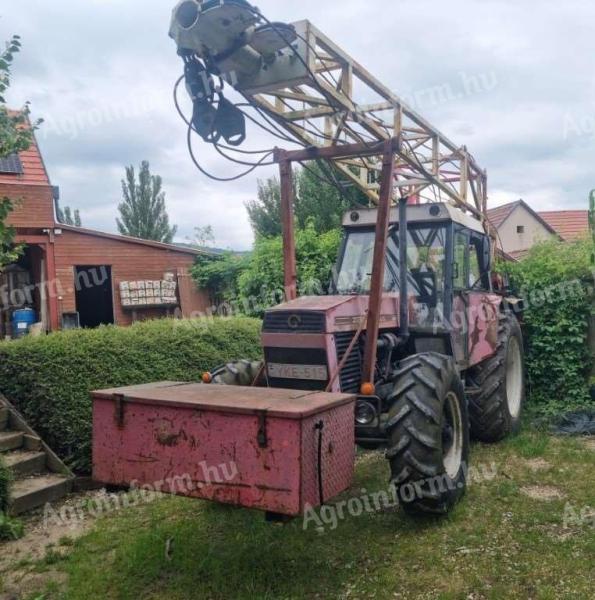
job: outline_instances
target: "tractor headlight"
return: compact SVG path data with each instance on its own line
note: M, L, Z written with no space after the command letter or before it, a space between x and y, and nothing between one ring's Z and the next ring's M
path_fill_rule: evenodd
M377 410L371 402L361 400L357 402L355 412L355 419L357 424L365 426L370 425L376 420L377 416Z

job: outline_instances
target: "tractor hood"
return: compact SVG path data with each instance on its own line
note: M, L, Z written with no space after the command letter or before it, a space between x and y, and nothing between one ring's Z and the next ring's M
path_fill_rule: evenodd
M347 303L352 303L356 300L360 300L365 297L351 296L305 296L282 304L269 310L272 312L277 311L300 311L304 310L325 311L335 309ZM368 298L366 295L365 299L367 304Z
M266 312L264 326L264 332L327 333L358 330L368 311L369 296L305 296L278 306ZM399 301L399 294L387 294L383 297L381 316L381 327L386 328L398 327Z

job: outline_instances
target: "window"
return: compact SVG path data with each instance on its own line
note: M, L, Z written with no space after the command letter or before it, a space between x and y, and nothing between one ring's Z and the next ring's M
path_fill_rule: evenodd
M20 159L18 154L10 154L4 158L0 158L0 172L4 175L23 175L23 164Z
M435 302L437 298L443 296L444 282L445 248L446 229L442 226L434 227L416 227L409 228L407 249L408 265L408 281L411 292L429 303ZM356 230L348 233L337 282L337 292L344 294L367 294L370 290L375 239L375 232L368 230ZM392 227L389 235L384 283L384 292L395 292L399 290L399 261L398 228Z
M519 226L517 226L517 233L520 234L524 234L525 232L525 226L521 225Z
M469 249L469 264L468 287L472 290L490 290L490 286L489 265L486 261L488 260L485 254L486 250L485 244L486 242L486 237L477 233L471 233L471 237Z
M14 153L4 158L0 158L0 173L4 174L19 175L23 175L23 168L19 155Z
M453 283L454 289L459 290L475 290L477 291L490 289L490 279L488 270L489 266L486 262L485 249L485 236L471 231L463 230L455 233L454 248Z
M444 308L445 274L446 252L446 227L440 225L428 227L413 225L408 228L407 256L408 276L408 295L415 306L413 320L419 325L431 325L434 321L435 315L442 315ZM336 287L338 293L346 295L370 293L375 235L374 230L352 230L347 233L344 253L341 262ZM398 227L393 226L389 233L384 281L384 292L400 292L399 272L400 272Z
M466 233L461 232L457 232L455 236L453 275L453 284L455 289L467 289L467 284L466 269L467 255L469 243L469 239Z

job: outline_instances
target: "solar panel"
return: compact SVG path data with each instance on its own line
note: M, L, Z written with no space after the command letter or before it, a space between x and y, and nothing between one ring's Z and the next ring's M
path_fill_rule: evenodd
M0 158L0 173L5 174L23 174L23 166L19 156L15 153L4 158Z

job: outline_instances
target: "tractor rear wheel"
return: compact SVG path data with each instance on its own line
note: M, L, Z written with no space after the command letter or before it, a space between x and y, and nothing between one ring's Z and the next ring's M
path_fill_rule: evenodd
M248 387L252 386L262 369L263 361L258 361L240 360L242 361L232 362L216 369L211 373L212 377L212 384L240 386L244 386Z
M469 434L468 411L462 383L452 358L436 353L425 353L412 356L400 362L394 376L394 390L390 397L393 401L387 424L389 443L386 457L390 462L392 478L400 502L406 512L414 514L425 513L446 514L464 494L466 487L467 464L469 453Z
M469 381L479 392L470 397L469 404L472 437L485 443L496 443L519 430L525 394L523 338L520 326L515 316L511 314L501 314L499 323L497 347L493 356L471 370L469 374Z

